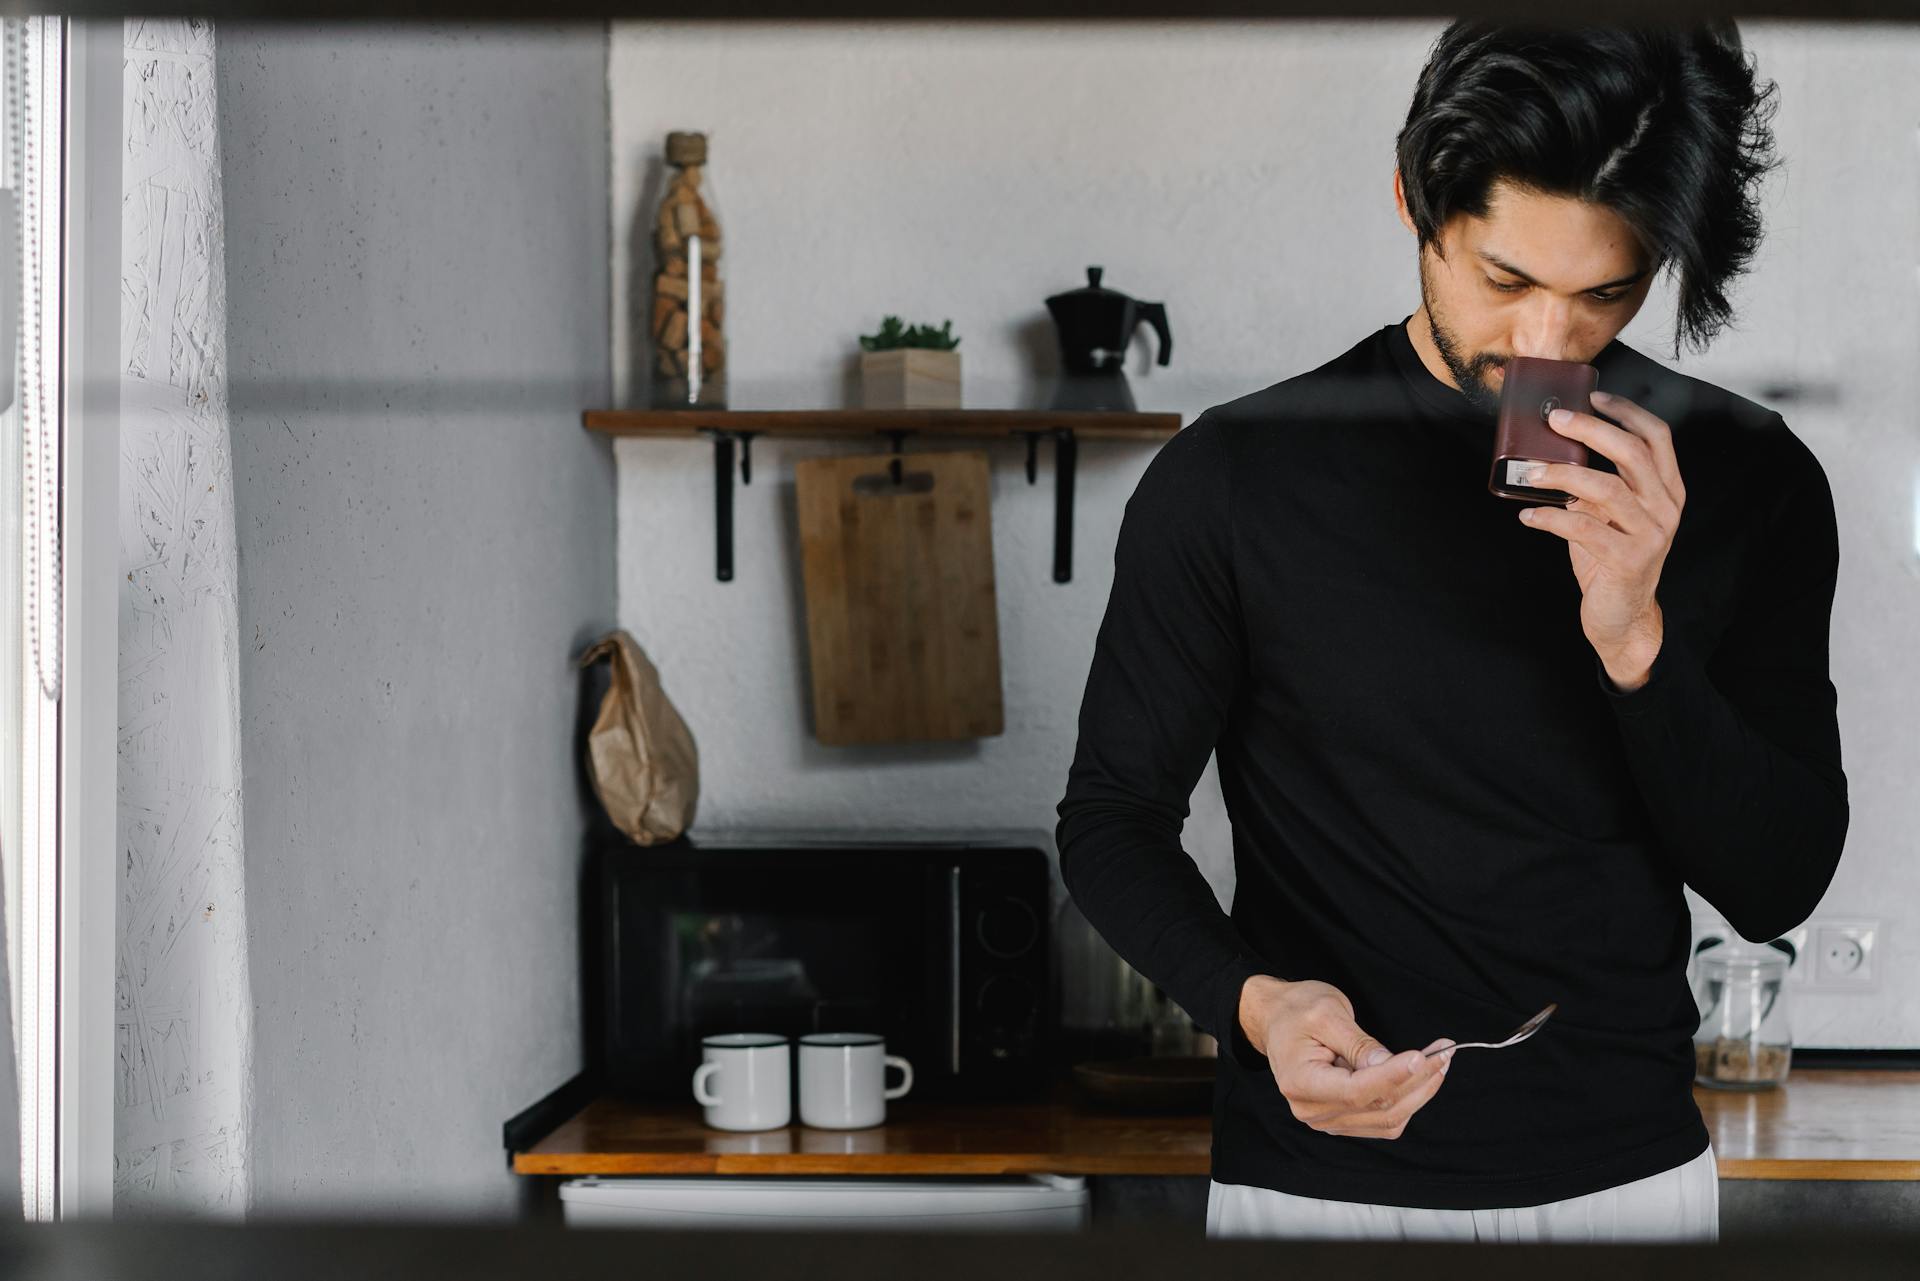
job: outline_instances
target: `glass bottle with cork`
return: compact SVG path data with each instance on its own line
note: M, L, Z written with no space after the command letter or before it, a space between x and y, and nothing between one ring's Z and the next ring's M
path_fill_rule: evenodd
M724 294L719 267L721 236L711 177L707 172L708 140L703 132L672 131L666 136L665 159L673 171L655 218L656 270L650 331L653 354L650 405L655 408L726 408L726 358L724 332Z

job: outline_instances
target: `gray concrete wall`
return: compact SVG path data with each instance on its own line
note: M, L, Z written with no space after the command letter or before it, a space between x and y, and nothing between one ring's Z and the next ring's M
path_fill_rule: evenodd
M607 445L581 430L580 410L607 401L607 119L605 30L223 27L218 31L239 600L247 883L256 1040L252 1103L254 1213L502 1215L513 1210L518 1186L505 1167L499 1123L580 1067L576 883L585 802L569 754L578 690L569 657L613 620L615 479Z

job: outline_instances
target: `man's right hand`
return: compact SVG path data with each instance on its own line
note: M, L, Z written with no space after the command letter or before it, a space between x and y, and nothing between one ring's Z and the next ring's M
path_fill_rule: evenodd
M1425 1053L1455 1043L1442 1037L1421 1050L1394 1055L1357 1025L1350 1000L1333 985L1313 980L1289 981L1258 974L1242 985L1239 1021L1251 1044L1267 1057L1279 1091L1288 1101L1294 1116L1312 1129L1336 1135L1397 1140L1413 1114L1438 1092L1453 1054L1427 1058Z

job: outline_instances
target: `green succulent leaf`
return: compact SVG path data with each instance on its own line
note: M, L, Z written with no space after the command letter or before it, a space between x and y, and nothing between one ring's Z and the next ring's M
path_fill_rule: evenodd
M952 335L950 317L938 330L926 324L903 327L899 316L888 314L875 334L858 336L863 349L873 351L909 348L948 350L958 346L960 339Z

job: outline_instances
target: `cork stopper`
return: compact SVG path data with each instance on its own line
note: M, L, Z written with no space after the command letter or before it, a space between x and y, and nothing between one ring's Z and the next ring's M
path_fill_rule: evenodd
M707 157L707 135L702 132L672 131L667 136L665 154L667 162L675 166L704 165Z

